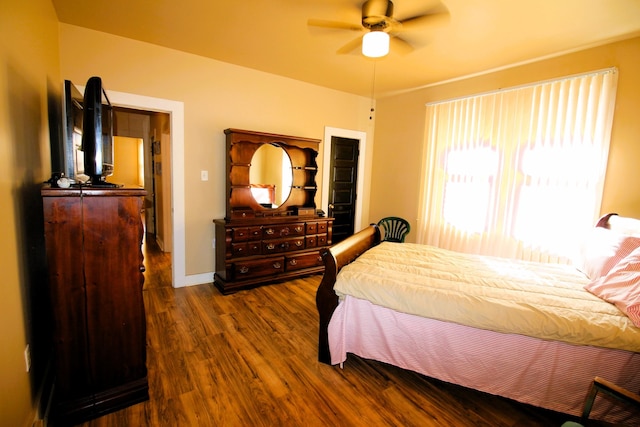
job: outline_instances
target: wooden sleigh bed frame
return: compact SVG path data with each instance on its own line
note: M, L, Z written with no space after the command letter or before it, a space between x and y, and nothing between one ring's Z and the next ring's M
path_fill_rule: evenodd
M334 290L338 274L342 268L354 261L369 249L381 244L381 233L377 226L373 224L332 247L323 254L325 271L316 295L316 303L319 314L318 358L320 362L332 365L343 363L347 352L415 371L424 375L540 407L577 416L581 415L583 405L591 383L596 376L602 376L631 390L640 390L640 352L571 344L478 329L473 327L428 319L438 325L430 324L418 332L414 340L432 339L444 345L431 345L437 354L439 346L464 355L459 358L451 358L450 353L444 357L430 352L410 355L418 365L407 364L393 357L372 356L360 341L355 350L347 348L343 357L337 360L330 347L330 322L342 302ZM640 414L628 408L621 408L605 398L598 398L590 417L610 422L639 422ZM640 221L609 214L602 217L596 226L631 236L640 236ZM370 303L372 311L371 318L384 319L364 322L370 324L395 323L397 318L415 320L416 316L398 312ZM488 382L475 380L473 371L496 365L495 379ZM499 340L503 337L520 339L514 346L513 341L503 347L483 344L487 340ZM398 336L413 333L413 323L400 324ZM367 340L375 340L377 331L373 325L373 331L366 329ZM448 338L452 328L456 328L457 339L450 342ZM393 349L393 339L385 341L384 346ZM350 333L361 336L364 330L355 329ZM390 333L386 330L379 333L387 340ZM349 321L339 327L349 329ZM474 339L479 343L468 350ZM514 359L523 359L521 363L514 363ZM393 322L389 322L387 315L392 316Z

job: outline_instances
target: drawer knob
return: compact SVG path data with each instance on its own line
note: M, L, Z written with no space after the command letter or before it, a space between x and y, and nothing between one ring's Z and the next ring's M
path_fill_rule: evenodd
M268 245L266 246L268 250L273 250L275 247L276 246L272 243L268 243L270 244L266 244Z
M296 259L291 259L290 261L290 265L295 266L298 264Z
M275 269L279 269L281 268L281 264L278 262L274 262L273 264L273 268Z
M295 243L297 247L301 247L302 245L302 241L296 241Z
M245 274L249 272L249 268L245 266L242 266L240 269L240 273L243 274Z
M275 233L274 229L270 228L268 229L266 229L265 232L267 235L273 235Z

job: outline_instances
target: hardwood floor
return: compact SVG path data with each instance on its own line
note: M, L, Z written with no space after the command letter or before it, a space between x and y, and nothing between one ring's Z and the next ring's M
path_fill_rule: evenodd
M315 294L320 275L223 296L210 284L175 289L171 287L170 256L161 253L151 244L145 244L145 301L147 320L147 358L150 400L82 424L87 427L118 426L490 426L559 426L571 417L554 413L431 379L387 365L350 356L343 369L317 363L317 315L315 307Z

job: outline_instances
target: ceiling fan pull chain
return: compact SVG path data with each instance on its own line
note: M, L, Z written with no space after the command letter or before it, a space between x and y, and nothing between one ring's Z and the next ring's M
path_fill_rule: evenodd
M373 61L373 75L371 89L371 100L370 115L369 119L372 120L373 114L375 110L374 108L375 94L375 87L376 69L376 65L377 61Z

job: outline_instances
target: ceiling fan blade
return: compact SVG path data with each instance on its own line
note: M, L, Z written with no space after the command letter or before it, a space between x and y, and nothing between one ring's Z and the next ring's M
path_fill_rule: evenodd
M415 26L420 25L439 25L447 23L449 20L450 16L449 12L440 12L438 13L430 13L418 15L400 20L396 21L401 25L402 28L406 28Z
M363 31L363 27L360 25L353 24L335 21L324 20L312 19L308 19L308 25L311 26L336 29L341 29L355 31Z
M409 42L402 38L394 35L390 39L390 51L395 52L401 54L408 54L412 52L414 48Z
M358 37L341 47L337 52L339 54L348 54L352 52L357 49L361 49L362 41L362 37Z

